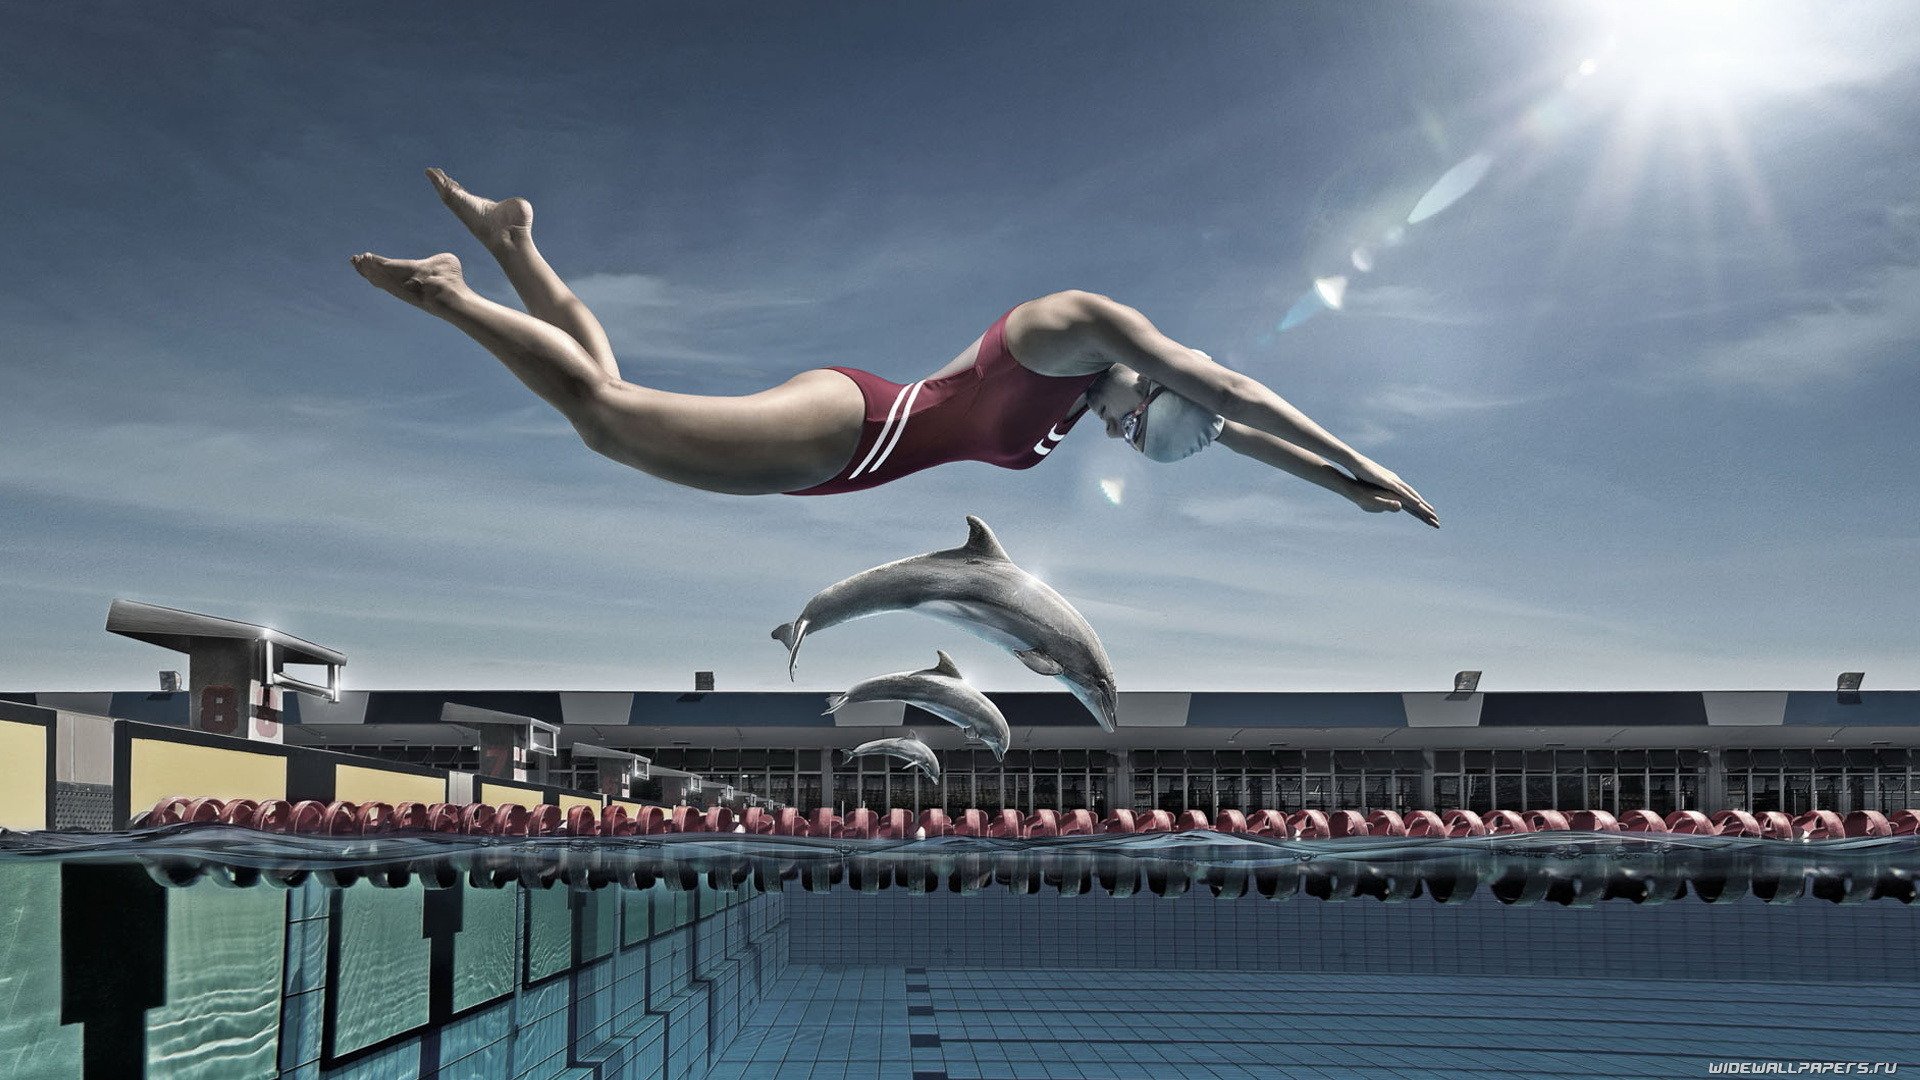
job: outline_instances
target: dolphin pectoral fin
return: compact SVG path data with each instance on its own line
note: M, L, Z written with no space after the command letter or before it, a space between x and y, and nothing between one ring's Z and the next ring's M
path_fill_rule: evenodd
M845 694L840 694L830 697L827 709L820 715L829 715L833 714L848 703L849 695Z
M938 661L931 671L938 674L956 678L962 678L960 670L950 656L942 650L936 650Z
M1015 651L1014 655L1031 670L1043 676L1059 676L1064 669L1061 664L1037 649Z
M961 550L968 556L973 557L1011 561L992 531L980 518L969 514L966 519L969 529L969 538Z

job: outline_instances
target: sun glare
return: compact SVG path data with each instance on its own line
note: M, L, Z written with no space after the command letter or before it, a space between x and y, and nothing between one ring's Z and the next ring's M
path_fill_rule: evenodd
M1493 127L1465 137L1432 120L1435 144L1456 143L1454 154L1411 205L1383 202L1351 215L1358 224L1337 240L1342 266L1318 265L1273 329L1282 333L1324 313L1339 312L1367 291L1368 279L1393 258L1395 248L1435 234L1432 222L1477 194L1491 176L1513 186L1549 158L1592 147L1592 171L1579 206L1569 208L1568 257L1576 257L1593 233L1613 231L1630 217L1648 212L1650 191L1693 212L1704 238L1725 205L1738 205L1784 259L1791 258L1745 127L1761 116L1756 103L1819 88L1823 76L1845 66L1823 47L1819 5L1771 0L1617 0L1595 4L1583 15L1577 35L1591 42L1584 51L1547 59L1526 77L1540 88L1527 105ZM1697 248L1703 274L1716 273L1714 247L1704 240Z
M1802 89L1801 74L1820 63L1805 6L1746 0L1668 0L1662 3L1629 3L1613 8L1613 31L1604 48L1579 67L1596 75L1589 81L1593 106L1605 119L1608 164L1592 178L1583 215L1598 223L1628 210L1642 193L1657 150L1682 155L1691 177L1681 194L1704 219L1729 195L1744 207L1753 224L1766 230L1775 225L1772 200L1756 165L1744 127L1761 98Z
M1630 93L1646 101L1685 106L1771 88L1777 77L1791 69L1797 45L1790 10L1776 4L1723 0L1674 0L1659 4L1634 4L1622 8L1604 61L1593 61L1613 68Z

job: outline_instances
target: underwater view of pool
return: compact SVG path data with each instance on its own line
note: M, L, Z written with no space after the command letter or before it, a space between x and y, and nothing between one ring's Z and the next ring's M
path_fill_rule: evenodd
M954 837L901 841L713 834L605 839L434 836L306 837L178 824L133 834L6 834L0 856L0 1077L647 1078L1341 1077L1706 1075L1729 1062L1856 1062L1886 1070L1920 1061L1910 1022L1920 1002L1920 912L1912 905L1920 847L1912 836L1812 841L1577 833L1438 839L1373 837L1296 841L1203 832L1029 839Z

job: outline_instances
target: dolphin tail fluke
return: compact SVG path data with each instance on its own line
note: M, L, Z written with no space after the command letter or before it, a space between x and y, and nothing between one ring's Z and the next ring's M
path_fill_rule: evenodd
M1118 715L1118 702L1117 693L1109 686L1102 685L1097 696L1099 708L1095 716L1101 727L1108 733L1112 733L1116 730Z
M782 624L772 631L771 637L787 647L789 651L789 671L790 681L794 679L794 671L798 650L807 632L809 621L803 618L793 623Z
M827 710L821 715L831 715L847 704L849 700L849 694L842 693L842 694L833 695L829 700Z

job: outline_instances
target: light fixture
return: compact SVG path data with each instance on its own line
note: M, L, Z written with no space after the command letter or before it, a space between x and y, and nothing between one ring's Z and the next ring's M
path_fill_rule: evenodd
M1447 696L1447 700L1454 701L1465 700L1476 692L1482 673L1478 670L1463 670L1455 673L1452 692Z
M1864 672L1841 672L1838 677L1836 687L1837 703L1845 705L1857 705L1861 702L1860 693L1864 678Z

